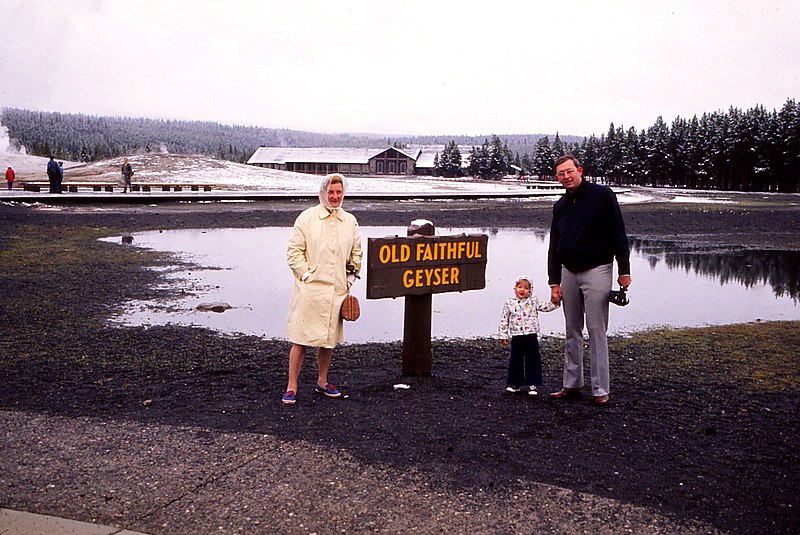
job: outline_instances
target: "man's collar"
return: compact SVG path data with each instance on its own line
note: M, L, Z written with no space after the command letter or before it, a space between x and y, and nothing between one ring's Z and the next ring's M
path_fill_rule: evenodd
M577 188L576 188L572 191L567 191L568 194L572 196L580 196L586 188L585 189L586 180L582 179L580 183Z

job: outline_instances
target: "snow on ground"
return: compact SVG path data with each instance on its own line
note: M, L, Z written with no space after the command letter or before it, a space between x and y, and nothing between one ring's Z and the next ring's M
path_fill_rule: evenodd
M318 176L262 168L204 156L157 153L130 155L129 160L135 171L134 182L211 184L216 191L244 191L287 192L316 195L322 177ZM523 185L512 180L490 181L409 176L403 177L371 176L367 177L347 177L350 193L460 193L531 192ZM635 187L626 189L617 195L621 204L653 202L737 204L736 193L675 189ZM15 169L18 180L47 181L45 170L48 158L27 155L11 149L5 127L0 127L0 172L10 165ZM120 183L123 157L87 163L64 161L65 181L82 181ZM558 188L550 195L543 195L538 199L551 200L564 191Z
M317 176L263 168L205 157L193 156L151 154L131 157L130 161L136 172L134 180L158 182L177 180L218 185L222 188L271 191L297 191L314 193L318 191L321 177ZM524 191L524 186L505 183L465 180L450 180L419 177L347 177L349 191L353 193L371 192L490 191Z
M649 202L653 202L658 200L656 196L651 193L647 192L639 191L630 191L618 195L618 202L621 204L633 204Z
M317 193L321 180L320 176L268 169L202 156L151 153L128 156L134 171L133 182L210 184L217 190ZM349 190L353 193L382 192L473 192L526 191L524 185L500 181L481 181L469 179L445 179L410 176L400 177L373 176L369 177L347 177ZM91 163L64 162L64 180L119 183L121 179L120 169L124 158L120 157ZM6 147L5 151L0 151L0 165L12 165L20 180L46 180L46 158L16 153Z
M670 202L681 203L691 203L714 204L735 204L735 201L731 199L721 199L717 198L713 199L702 195L694 195L690 196L686 195L675 195Z
M18 151L12 148L7 128L3 125L0 125L0 170L4 173L8 166L13 168L18 178L37 174L41 175L41 180L47 180L46 173L46 166L50 158L28 155L24 148ZM79 165L75 162L63 161L65 166Z
M268 169L204 156L158 153L148 153L127 156L134 170L133 182L210 184L216 190L282 192L317 194L321 180L320 176ZM487 181L468 179L449 179L411 176L399 177L378 176L364 177L347 177L349 192L354 193L462 193L529 192L524 185L513 181ZM46 166L48 158L27 155L24 151L15 151L11 146L6 127L0 127L0 170L10 165L15 169L18 180L46 181ZM64 161L64 182L107 182L116 184L121 182L121 166L125 157L121 157L90 163ZM559 195L563 190L554 190L554 195ZM548 194L544 199L553 199Z
M210 184L219 190L314 193L318 191L321 177L317 176L262 168L209 157L161 153L147 153L127 156L134 170L133 182L152 182ZM477 192L524 191L524 186L506 182L477 181L468 179L452 180L418 177L348 177L349 189L351 193L386 192ZM13 167L19 180L47 181L46 168L48 158L27 155L24 150L16 151L12 148L6 127L0 126L0 169L4 172L7 166ZM117 183L121 181L121 168L124 156L96 162L86 163L64 161L64 181L102 182Z

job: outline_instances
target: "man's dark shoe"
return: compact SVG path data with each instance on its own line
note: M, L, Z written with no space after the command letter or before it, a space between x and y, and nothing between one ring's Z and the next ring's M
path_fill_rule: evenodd
M580 388L568 388L564 387L560 391L551 393L550 396L553 399L563 399L572 397L576 397L580 395Z
M593 399L593 403L596 405L600 405L600 406L608 404L609 400L609 396L607 395L602 395L600 396L595 396Z

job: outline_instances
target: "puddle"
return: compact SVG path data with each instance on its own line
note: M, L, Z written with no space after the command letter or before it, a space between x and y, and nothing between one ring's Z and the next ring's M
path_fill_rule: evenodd
M631 304L624 308L611 306L609 332L619 334L664 325L680 327L751 322L758 320L795 320L800 318L800 253L781 251L735 251L719 249L689 249L665 242L631 239L633 284L629 293ZM192 294L170 303L130 302L124 314L114 320L130 325L156 325L169 323L201 326L232 334L241 333L283 339L293 278L284 258L290 229L269 227L250 229L187 230L135 233L133 245L177 253L183 258L209 268L166 273L170 285ZM549 298L546 272L547 234L526 229L438 228L437 235L487 233L489 237L485 290L433 295L432 336L439 338L466 338L492 336L496 330L503 300L511 296L514 278L525 273L534 281L536 296ZM392 341L402 339L404 298L366 300L364 277L352 287L362 304L362 316L357 322L346 324L346 342ZM543 334L562 335L564 322L561 310L539 315ZM406 234L403 227L361 227L365 251L367 238ZM218 302L228 303L234 308L221 313L196 311L197 304ZM120 243L120 237L106 240Z

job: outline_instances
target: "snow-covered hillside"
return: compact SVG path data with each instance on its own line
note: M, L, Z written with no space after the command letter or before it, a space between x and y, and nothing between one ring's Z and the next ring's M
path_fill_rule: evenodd
M129 156L129 160L135 172L134 182L170 183L177 182L214 185L216 190L285 191L315 193L318 189L321 177L317 176L263 168L202 156L151 153ZM415 177L348 177L350 192L413 192L452 191L457 192L510 191L525 190L524 186L515 183L476 181L468 179L455 180ZM120 179L120 169L123 161L122 157L90 163L64 162L65 181L91 181L117 183ZM0 166L13 166L20 180L46 180L45 170L47 159L6 151L0 152Z

